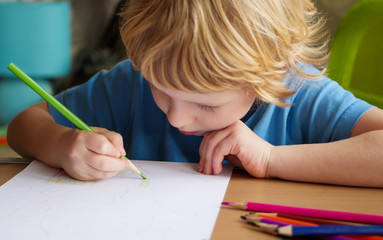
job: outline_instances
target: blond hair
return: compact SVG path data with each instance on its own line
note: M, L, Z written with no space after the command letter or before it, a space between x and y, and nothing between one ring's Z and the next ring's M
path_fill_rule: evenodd
M126 9L121 12L121 35L129 57L134 67L138 69L149 82L158 88L166 88L189 92L214 92L232 89L243 89L252 90L260 100L283 106L285 105L281 100L293 94L295 90L290 88L283 80L289 72L295 72L304 78L315 79L325 72L328 55L327 42L323 31L324 20L318 16L316 6L309 0L175 0L131 0ZM312 64L322 71L316 74L307 73L299 69L301 64Z

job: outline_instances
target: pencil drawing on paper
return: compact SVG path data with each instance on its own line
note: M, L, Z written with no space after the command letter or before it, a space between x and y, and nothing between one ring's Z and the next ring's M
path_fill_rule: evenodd
M53 176L49 177L46 181L47 183L60 184L79 184L83 185L88 184L94 184L97 182L95 181L82 181L76 180L70 177L64 170L60 169L58 169L54 174Z
M100 181L82 181L74 179L67 174L63 169L58 169L53 175L46 180L47 183L58 184L66 184L87 185L94 185L99 184ZM133 171L128 169L127 169L120 171L117 175L117 177L131 177L135 180L140 180L138 186L146 188L149 186L149 179L143 179L139 178L139 179L137 177Z
M76 239L91 239L96 240L115 239L208 239L212 231L231 173L231 168L226 167L223 174L219 176L212 176L201 174L195 171L195 165L186 163L153 162L149 161L134 161L149 176L145 181L128 169L109 179L88 182L74 180L65 171L49 167L38 161L33 161L25 170L0 188L0 227L1 239L27 239L31 233L35 239L55 239L59 240ZM190 226L196 227L200 231L191 231L186 237L184 233L190 231ZM27 231L15 231L22 225ZM193 205L191 208L184 208Z

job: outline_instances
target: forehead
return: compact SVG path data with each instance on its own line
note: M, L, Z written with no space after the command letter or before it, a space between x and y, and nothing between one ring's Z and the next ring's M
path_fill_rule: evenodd
M201 93L191 93L163 88L161 89L156 89L164 93L170 97L177 100L198 103L205 104L218 105L232 101L237 100L241 98L245 95L245 91L243 90L238 89L234 90L226 90L217 92Z

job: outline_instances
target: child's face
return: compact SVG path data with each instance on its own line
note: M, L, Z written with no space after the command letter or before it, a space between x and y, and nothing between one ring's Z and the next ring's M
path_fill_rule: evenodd
M208 93L189 93L181 91L177 91L168 89L157 89L151 85L151 90L155 101L158 106L167 116L168 120L172 126L176 127L181 133L189 135L196 135L201 136L207 132L222 129L232 124L243 117L249 110L255 98L254 96L247 94L245 90L228 90L220 92Z

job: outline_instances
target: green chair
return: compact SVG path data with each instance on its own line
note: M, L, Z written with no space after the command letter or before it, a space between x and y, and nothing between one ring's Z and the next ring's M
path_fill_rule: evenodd
M351 8L341 20L335 33L331 48L331 54L328 69L328 76L339 83L343 87L352 92L355 96L383 109L383 14L383 0L360 0Z

